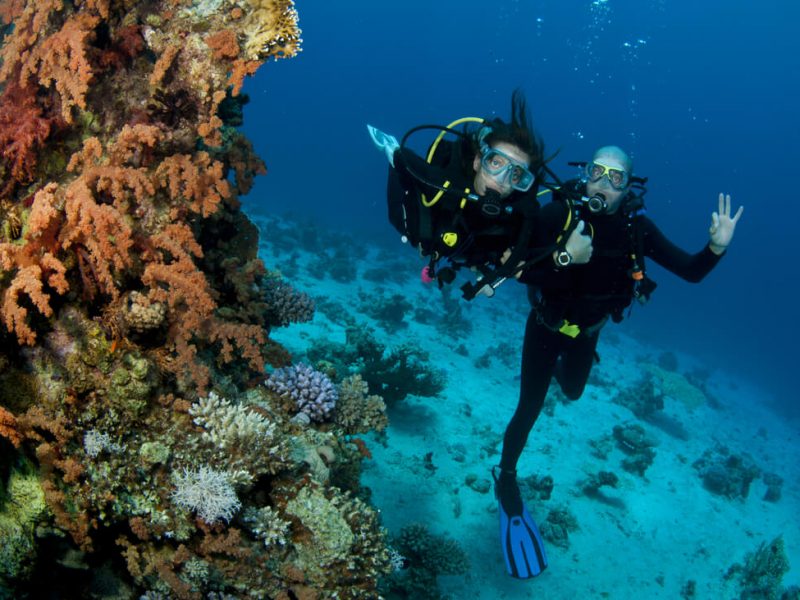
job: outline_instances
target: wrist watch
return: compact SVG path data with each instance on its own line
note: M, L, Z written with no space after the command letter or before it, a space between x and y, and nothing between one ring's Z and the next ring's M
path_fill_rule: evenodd
M568 265L572 263L573 257L566 249L562 249L556 254L555 261L558 265L563 267Z

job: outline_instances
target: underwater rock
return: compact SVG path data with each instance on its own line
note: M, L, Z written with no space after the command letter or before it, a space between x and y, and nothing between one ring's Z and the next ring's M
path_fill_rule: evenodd
M764 473L762 479L767 488L763 500L771 502L776 502L780 500L782 493L783 478L776 474L772 473Z
M735 580L738 585L740 593L739 597L743 599L786 599L797 596L797 588L783 588L782 583L783 576L791 569L782 536L778 536L769 543L762 542L756 550L747 554L744 560L744 564L736 563L729 568L725 575L725 580Z
M648 467L653 463L656 453L653 447L657 445L657 440L650 435L640 424L627 424L623 426L617 424L613 429L613 435L619 448L627 455L622 462L622 466L625 470L643 477Z
M662 394L680 402L690 411L708 402L708 398L705 393L701 389L694 385L682 374L669 370L667 370L657 365L648 363L642 363L641 369L652 376L656 386Z
M752 457L745 452L740 455L732 454L728 448L722 445L718 445L713 448L707 449L700 458L692 464L702 479L705 488L712 493L732 499L739 498L744 499L748 496L751 482L761 474L761 470L755 463Z
M642 419L652 418L655 414L664 409L664 395L660 389L656 387L653 376L647 373L642 380L631 386L621 390L612 398L612 402L628 408L637 418Z
M550 499L554 486L554 479L549 475L540 477L536 475L532 475L519 480L519 484L524 496L537 501L544 501Z
M606 487L616 488L619 480L615 473L608 471L601 471L592 474L585 480L579 486L583 494L590 497L597 496L602 487Z
M549 542L565 550L569 548L569 534L579 529L577 517L565 506L550 510L546 519L540 526L540 534Z

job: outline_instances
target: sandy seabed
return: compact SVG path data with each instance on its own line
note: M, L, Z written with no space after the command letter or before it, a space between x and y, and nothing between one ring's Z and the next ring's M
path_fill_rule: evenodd
M520 581L507 576L500 547L497 505L489 485L491 467L498 463L502 434L517 402L519 357L528 305L517 282L504 283L494 297L459 302L464 318L472 323L472 331L444 335L434 321L416 322L411 309L398 329L389 331L358 307L380 296L403 295L411 304L444 316L442 294L433 286L420 283L417 272L425 264L406 247L390 253L362 242L352 263L353 281L336 281L311 267L328 258L296 247L289 277L293 287L327 303L338 304L389 348L411 342L428 352L432 363L447 373L447 387L435 397L410 396L389 409L390 425L383 440L366 437L374 458L364 464L363 481L391 534L412 523L424 523L432 533L453 537L469 555L470 567L466 575L438 577L441 591L456 599L680 598L688 581L695 581L695 598L737 598L737 582L724 580L727 569L782 533L792 570L784 577L783 586L800 584L800 483L798 457L800 425L770 411L762 391L731 373L711 371L703 386L714 401L695 406L667 395L659 420L670 428L638 420L628 408L611 401L621 390L629 390L642 379L643 363L656 363L666 349L643 345L609 324L597 349L601 357L581 400L556 404L552 415L541 414L517 469L520 477L549 475L556 482L550 499L526 502L540 524L552 509L567 508L578 521L566 548L547 544L549 568L535 580ZM753 481L747 498L730 500L707 491L692 463L719 443L735 454L748 453L762 470L783 477L782 497L777 503L763 500L766 488L760 477ZM655 460L642 477L621 468L622 451L615 447L604 459L597 456L589 442L609 435L616 424L639 423L657 441ZM316 339L345 342L344 327L319 310L312 322L272 333L299 360ZM254 218L262 231L262 255L268 268L282 270L282 254L270 245L276 222ZM603 488L601 497L588 497L580 491L589 474L611 470L620 478L616 488ZM389 276L380 283L362 278L365 269L384 268ZM703 369L691 356L678 356L679 371ZM489 349L488 367L475 364ZM478 480L471 487L466 483L468 475Z

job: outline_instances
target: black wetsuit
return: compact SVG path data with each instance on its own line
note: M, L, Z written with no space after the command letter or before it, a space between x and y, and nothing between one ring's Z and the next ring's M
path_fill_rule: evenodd
M622 209L613 215L591 215L585 210L581 215L587 225L585 231L593 230L593 253L590 263L557 268L551 260L543 266L527 270L519 280L532 286L540 298L530 312L526 326L522 356L520 398L517 408L505 432L501 463L502 470L513 472L527 440L528 435L540 413L552 376L556 377L565 395L571 399L580 398L592 367L600 330L609 317L618 322L633 299L634 281L631 276L633 243L629 226L630 220ZM707 246L695 254L688 254L669 241L649 218L640 215L636 224L642 236L641 249L646 256L673 273L690 282L700 282L720 260ZM553 239L563 227L568 211L566 202L555 199L540 210L538 239ZM564 321L580 326L581 332L575 339L557 330Z
M515 191L502 200L495 196L492 201L495 205L486 207L491 194L480 198L474 197L472 162L474 155L462 158L462 145L444 141L438 147L431 165L410 150L396 151L394 157L395 168L390 169L388 186L389 218L398 230L403 230L403 221L408 220L408 237L414 245L420 244L424 253L447 257L458 266L473 266L498 262L505 250L518 244L524 229L531 232L539 209L535 186L527 192ZM452 192L444 193L431 208L421 206L420 197L423 193L431 203L439 190L420 181L417 176L440 187L447 181ZM457 240L451 247L443 242L443 235L447 233L456 233ZM529 254L535 252L534 244L526 238L524 245L530 248Z

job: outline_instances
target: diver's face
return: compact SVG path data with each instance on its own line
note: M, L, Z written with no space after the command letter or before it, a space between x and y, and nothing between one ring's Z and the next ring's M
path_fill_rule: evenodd
M620 205L623 199L629 191L629 186L620 190L613 187L606 175L596 181L588 181L586 184L586 195L590 197L600 193L605 197L608 208L606 212L612 214L616 212ZM625 167L619 159L611 155L600 154L592 159L596 162L606 166L611 169L616 169L626 171Z
M500 177L492 176L482 165L481 156L479 152L474 158L473 167L476 174L474 181L474 188L478 195L483 196L488 190L492 190L498 193L502 199L511 195L514 190L508 176L508 173L504 171ZM505 142L498 142L491 145L492 148L498 150L515 162L521 164L527 169L530 164L530 157L518 147L512 144ZM497 165L499 168L503 165Z

